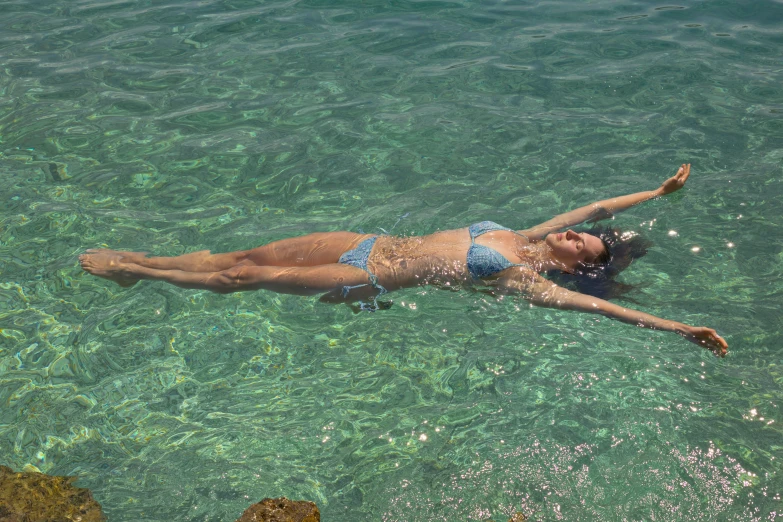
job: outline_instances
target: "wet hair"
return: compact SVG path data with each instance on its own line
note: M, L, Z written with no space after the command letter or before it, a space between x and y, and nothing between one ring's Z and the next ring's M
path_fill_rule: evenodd
M559 285L586 294L604 299L621 298L633 301L627 294L637 287L613 280L616 276L630 265L634 260L644 256L652 245L651 241L645 239L632 231L622 231L616 228L598 226L582 232L598 237L604 246L604 252L591 262L580 264L573 273L567 273L560 271L552 271L548 273L549 278Z

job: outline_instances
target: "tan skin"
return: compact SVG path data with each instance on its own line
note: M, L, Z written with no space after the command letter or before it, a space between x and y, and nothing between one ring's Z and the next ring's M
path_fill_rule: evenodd
M79 257L82 268L89 273L128 286L144 279L165 281L184 288L201 289L224 293L262 289L297 295L321 295L321 300L328 303L350 302L375 297L379 292L368 284L368 272L353 266L338 263L340 256L373 235L344 232L328 232L281 240L249 250L218 254L202 251L175 257L147 257L145 253L91 250ZM605 250L600 238L568 229L573 225L606 217L652 198L666 195L681 189L690 175L690 164L683 164L674 176L666 180L658 189L604 200L567 212L517 234L510 231L494 231L479 236L475 242L495 249L512 262L532 267L511 267L481 282L501 293L521 295L535 305L598 314L641 327L672 331L720 356L727 353L727 343L712 328L691 326L678 322L664 319L560 287L538 274L551 270L574 271L581 265L595 260ZM378 277L378 283L389 291L426 284L452 285L474 282L468 272L465 259L471 242L467 227L421 236L403 237L379 236L369 258L368 270ZM351 290L344 296L343 287L365 285Z

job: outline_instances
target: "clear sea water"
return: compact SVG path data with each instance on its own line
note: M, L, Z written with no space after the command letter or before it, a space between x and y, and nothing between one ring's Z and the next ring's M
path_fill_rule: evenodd
M10 0L0 7L0 464L80 477L76 485L91 488L112 521L231 521L251 502L280 495L317 502L326 521L504 520L518 510L537 520L773 520L783 508L783 384L782 349L783 234L783 4L779 1L468 1ZM638 286L635 306L659 316L717 328L730 341L730 356L721 360L678 337L575 313L531 308L523 301L464 290L412 289L395 294L391 310L363 315L306 298L259 292L224 296L148 282L127 290L80 272L75 257L86 249L103 246L170 256L201 249L226 252L314 231L344 230L422 234L489 219L520 229L602 197L655 188L684 161L694 165L686 190L623 213L613 224L642 234L656 245L621 278Z

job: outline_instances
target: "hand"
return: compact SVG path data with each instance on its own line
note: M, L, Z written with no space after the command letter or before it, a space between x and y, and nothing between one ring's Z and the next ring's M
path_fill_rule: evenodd
M661 195L666 195L674 192L682 188L689 177L691 164L683 164L674 176L663 182L658 191Z
M728 343L723 338L719 336L715 330L707 327L696 327L688 326L683 335L685 338L694 343L712 351L716 356L723 357L727 354Z

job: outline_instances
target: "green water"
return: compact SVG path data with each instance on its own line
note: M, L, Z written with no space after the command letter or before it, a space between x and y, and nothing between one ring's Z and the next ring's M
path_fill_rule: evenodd
M79 476L78 485L91 488L111 520L233 521L249 503L279 495L317 501L325 521L503 520L517 509L539 520L773 520L781 510L783 368L781 364L783 93L783 4L772 0L663 2L629 1L476 2L454 1L329 2L16 0L0 6L0 464ZM650 253L621 276L637 286L637 307L663 317L717 328L731 346L723 361L672 334L644 330L588 315L529 307L524 301L463 290L412 289L394 294L392 310L361 315L311 299L260 292L224 296L147 282L127 290L80 272L75 256L98 246L174 255L201 249L227 251L314 231L344 230L422 234L489 219L518 229L603 197L654 188L684 161L694 165L686 190L625 212L614 223L655 241Z

